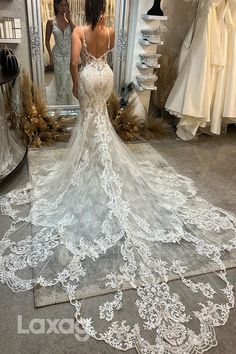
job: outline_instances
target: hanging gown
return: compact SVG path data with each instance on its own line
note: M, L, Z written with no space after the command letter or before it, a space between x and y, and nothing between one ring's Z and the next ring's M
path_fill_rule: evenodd
M210 121L210 132L218 135L221 133L223 122L223 114L226 95L227 77L227 66L229 45L228 40L229 36L229 32L231 31L233 24L230 7L228 2L222 4L219 8L218 14L218 18L220 27L220 43L222 58L223 66L221 70L214 75L214 81L212 84L211 114ZM232 91L229 95L232 96Z
M236 123L236 103L235 105L236 99L236 64L235 66L236 60L236 0L228 0L228 3L231 10L232 20L232 25L229 32L228 41L227 67L226 80L226 88L224 104L223 117L228 118L224 120Z
M70 105L76 103L72 93L72 83L70 71L71 45L71 28L68 24L63 33L54 20L53 23L52 32L55 40L55 45L52 50L53 61L54 65L54 78L46 89L47 100L48 104L53 105Z
M225 324L234 303L233 289L228 279L224 262L229 254L235 258L236 238L236 218L234 214L213 206L198 196L193 181L176 173L158 154L152 163L133 153L117 136L109 119L106 103L113 89L113 74L107 62L107 55L110 49L109 40L107 52L98 59L89 53L84 38L81 53L82 65L79 75L79 97L81 112L70 141L61 161L35 176L35 181L1 196L0 203L2 214L11 218L12 222L4 234L0 246L0 280L15 292L28 290L36 287L52 287L60 285L67 293L69 301L75 308L75 318L88 334L98 340L102 340L111 346L123 351L135 348L141 354L161 353L188 354L203 352L216 345L215 328ZM96 297L96 307L92 298L81 301L84 293L90 291L90 297L94 296L94 280L100 292L109 295L105 302L103 296ZM32 235L27 227L32 225ZM203 276L192 277L199 274Z
M224 22L226 17L228 17L230 9L225 6L225 0L199 0L197 18L192 43L187 57L183 62L177 79L167 100L165 107L171 114L181 118L177 130L177 135L184 140L192 139L196 134L199 127L205 127L211 124L211 132L217 134L219 125L217 119L222 112L217 111L217 100L214 105L212 101L216 91L221 87L216 88L218 80L218 87L221 81L224 81L224 73L219 73L224 70L226 57L225 51L227 47L227 29ZM222 106L222 97L219 102ZM193 27L189 30L192 34ZM186 39L190 38L190 33ZM221 74L221 79L218 79Z

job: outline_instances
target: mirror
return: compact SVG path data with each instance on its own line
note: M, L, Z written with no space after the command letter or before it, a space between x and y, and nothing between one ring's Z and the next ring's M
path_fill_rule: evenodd
M78 106L78 102L73 96L71 92L72 86L72 82L70 74L70 41L71 31L74 25L84 25L85 21L84 0L62 0L60 4L67 12L69 7L70 15L66 16L64 21L60 22L61 18L55 15L53 4L53 0L27 0L28 15L31 50L31 54L33 74L33 79L38 85L44 89L47 104L51 107L58 106L68 106L70 110ZM106 25L114 27L117 7L117 0L107 0L106 9ZM111 67L113 67L113 57L112 51L108 60ZM70 17L71 22L67 23Z

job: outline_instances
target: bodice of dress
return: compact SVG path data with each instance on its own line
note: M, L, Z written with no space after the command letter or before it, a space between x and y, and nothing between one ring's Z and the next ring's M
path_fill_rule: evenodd
M58 55L70 55L71 49L71 29L70 25L67 26L63 33L62 31L54 21L53 24L52 32L55 40L55 45L53 49L54 55L55 53Z
M90 107L94 102L98 108L99 102L103 105L108 99L112 91L113 87L113 73L110 67L107 62L107 56L110 50L110 39L109 37L107 50L104 54L97 58L90 53L87 48L87 44L84 35L81 52L81 67L79 75L79 99L81 107Z
M109 30L108 33L108 42L107 51L102 55L98 58L97 58L90 53L89 52L88 50L84 32L83 27L80 28L82 28L83 36L83 40L81 54L81 59L82 67L84 67L86 65L93 65L99 71L103 69L104 65L107 65L107 56L110 50L110 41Z

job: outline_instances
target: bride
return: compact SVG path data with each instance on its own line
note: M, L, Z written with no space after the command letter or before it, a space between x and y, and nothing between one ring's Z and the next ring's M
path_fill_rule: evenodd
M192 180L178 174L162 159L157 158L154 163L144 161L132 152L117 136L109 120L106 103L113 89L113 74L107 63L107 55L114 45L114 31L104 26L105 0L85 0L87 26L77 28L73 31L71 69L73 80L73 93L79 99L81 110L77 125L61 161L54 165L51 171L42 171L35 182L14 190L1 197L0 202L2 213L13 220L3 236L0 249L0 279L15 292L28 290L36 287L52 287L60 285L66 290L69 300L75 309L75 318L89 335L123 351L134 348L140 353L172 354L201 353L216 345L215 328L225 324L234 305L233 288L227 277L226 266L229 255L235 256L236 240L236 217L231 213L216 207L199 197ZM76 70L79 56L81 55L82 65L78 79ZM80 294L88 293L87 299L81 301ZM26 227L32 225L32 236ZM33 275L27 271L32 269Z

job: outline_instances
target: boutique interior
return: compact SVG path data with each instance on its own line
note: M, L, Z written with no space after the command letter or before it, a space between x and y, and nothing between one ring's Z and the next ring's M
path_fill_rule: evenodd
M114 75L113 91L107 102L107 109L111 124L119 137L132 152L153 163L157 153L160 166L165 163L179 175L192 179L200 196L220 209L236 214L236 7L236 0L106 0L105 24L115 29L115 46L107 55L107 62ZM72 95L72 80L70 72L71 35L75 26L86 26L85 0L68 0L70 15L69 25L63 30L56 24L49 36L46 28L49 20L55 18L54 0L0 0L0 46L1 50L0 93L0 196L37 179L37 172L54 171L51 167L62 154L74 133L76 124L80 119L82 110L77 98ZM1 330L0 353L24 353L61 354L66 353L115 354L129 349L128 354L178 354L195 353L234 354L236 345L236 310L232 308L228 321L216 322L216 335L196 349L193 343L191 348L183 345L184 339L180 334L179 341L171 335L171 329L166 327L166 337L153 325L156 314L150 312L151 319L144 324L142 341L137 345L131 345L131 336L122 349L110 326L106 336L99 340L92 332L77 327L78 340L73 332L51 327L51 331L37 332L37 324L42 330L42 322L36 319L49 319L58 323L64 319L74 321L74 310L61 291L37 287L31 291L14 294L1 281L0 324ZM109 293L97 285L93 287L85 283L80 295L87 300L84 311L89 313L88 308L100 305L99 297L118 310L118 306ZM226 267L231 284L236 285L236 253L227 258ZM10 219L3 218L4 211L3 207L0 219L1 239L10 224ZM199 269L192 278L203 279L206 274ZM173 316L172 326L176 335L178 320ZM127 317L132 318L133 314L130 306ZM34 328L28 329L33 320L37 323ZM119 335L123 336L124 327L129 325L124 323ZM156 337L147 332L154 328ZM83 66L80 59L77 71ZM143 337L149 344L145 348ZM186 306L191 308L191 298ZM92 337L88 341L87 332ZM63 54L56 55L60 49ZM165 346L165 342L174 347Z

